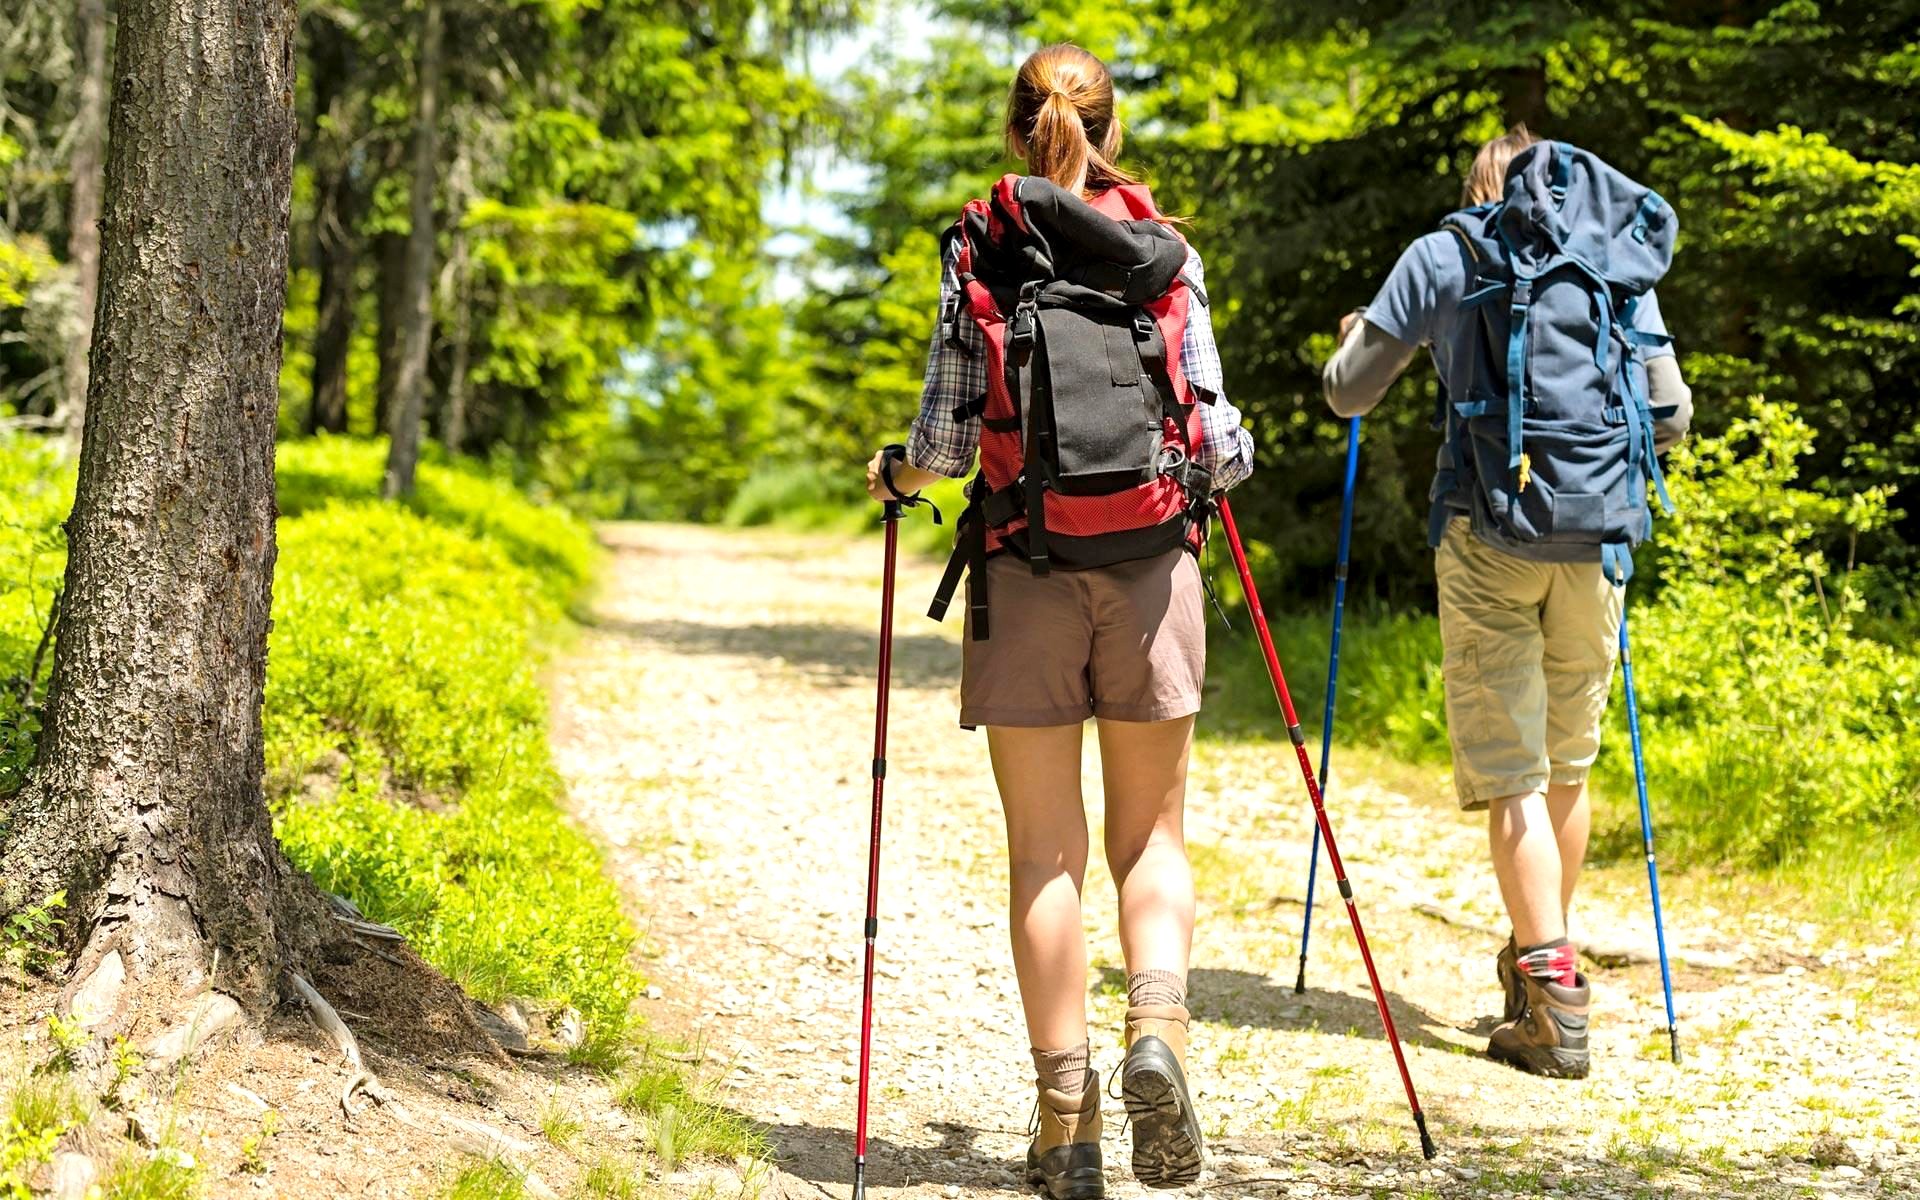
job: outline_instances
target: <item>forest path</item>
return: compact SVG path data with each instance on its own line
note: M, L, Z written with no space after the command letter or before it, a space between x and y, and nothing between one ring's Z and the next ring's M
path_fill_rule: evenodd
M1920 1194L1920 1042L1905 1022L1860 1000L1871 980L1858 949L1818 946L1819 931L1780 916L1720 914L1690 902L1682 880L1669 898L1670 936L1719 964L1676 968L1686 1066L1668 1063L1657 967L1595 968L1594 1077L1582 1083L1532 1079L1480 1056L1500 1001L1493 974L1497 904L1480 820L1338 771L1330 788L1331 812L1441 1158L1422 1162L1339 897L1323 880L1307 994L1292 991L1309 808L1285 742L1206 741L1204 713L1188 806L1201 908L1190 991L1195 1018L1192 1075L1212 1156L1198 1191L1221 1196L1859 1196ZM702 1044L717 1098L765 1124L777 1155L779 1195L850 1195L880 542L647 524L605 529L613 560L588 631L554 673L556 749L577 816L609 849L614 874L645 918L653 1027ZM955 727L958 634L921 616L938 564L907 557L899 581L881 903L869 1190L877 1197L981 1197L1025 1192L1017 1170L1034 1093L1005 931L1002 829L982 738ZM1086 884L1096 1064L1104 1074L1117 1064L1124 998L1109 878L1096 862ZM1648 929L1643 880L1618 870L1599 877L1579 905L1587 926L1632 941ZM1105 1137L1111 1196L1146 1195L1130 1177L1117 1101ZM1089 736L1086 795L1099 797L1097 754ZM1221 652L1256 652L1241 638Z

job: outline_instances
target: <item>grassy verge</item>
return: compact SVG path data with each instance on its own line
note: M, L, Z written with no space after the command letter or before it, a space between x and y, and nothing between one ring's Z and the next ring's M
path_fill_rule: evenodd
M350 897L375 919L394 924L432 962L485 1002L512 996L583 1013L589 1034L581 1056L603 1062L620 1054L638 979L628 960L633 934L594 846L564 819L546 741L545 700L534 673L566 610L590 583L597 555L588 529L562 511L533 505L511 488L464 465L424 464L415 501L403 508L376 499L383 449L375 444L326 440L285 445L279 453L283 516L266 710L269 786L287 852L323 886Z
M598 553L587 527L563 512L535 504L468 464L425 463L416 500L402 507L377 500L384 448L372 442L323 440L281 446L281 510L265 719L269 794L286 850L320 883L402 930L423 955L484 1001L519 996L541 1005L577 1008L587 1020L586 1059L609 1060L622 1054L638 977L628 961L633 934L594 846L565 820L545 737L545 700L534 674L543 653L592 578ZM31 670L65 561L59 525L71 503L72 471L36 443L15 440L0 450L0 740L0 795L17 787L32 750L49 655Z

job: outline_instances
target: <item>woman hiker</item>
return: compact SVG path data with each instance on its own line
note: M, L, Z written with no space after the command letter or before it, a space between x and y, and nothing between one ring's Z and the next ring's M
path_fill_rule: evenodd
M867 492L881 503L980 466L943 593L969 567L960 723L982 727L1004 809L1010 864L1009 930L1040 1098L1027 1172L1055 1200L1103 1196L1099 1076L1090 1058L1086 1010L1088 963L1080 904L1089 840L1080 782L1082 724L1093 717L1103 760L1106 859L1116 884L1129 999L1121 1090L1132 1122L1134 1175L1147 1186L1180 1187L1200 1174L1202 1139L1185 1078L1186 978L1196 905L1182 827L1188 759L1205 671L1203 584L1196 560L1211 493L1236 485L1251 472L1252 440L1224 396L1199 259L1139 181L1115 164L1122 140L1109 69L1080 47L1057 44L1034 53L1019 69L1006 106L1005 142L1026 168L971 205L944 242L941 318L933 336L920 409L901 462L877 454L866 468Z

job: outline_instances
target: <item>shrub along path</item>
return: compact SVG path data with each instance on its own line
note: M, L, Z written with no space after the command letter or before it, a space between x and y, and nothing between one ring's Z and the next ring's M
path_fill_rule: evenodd
M1450 810L1430 777L1362 759L1331 787L1336 824L1442 1157L1421 1161L1337 896L1323 892L1308 994L1292 992L1307 803L1283 742L1201 743L1189 811L1202 904L1194 970L1195 1082L1212 1146L1208 1194L1256 1196L1708 1195L1908 1195L1920 1188L1920 1044L1903 1014L1873 1000L1873 963L1887 948L1836 945L1792 914L1714 912L1680 876L1670 882L1671 931L1700 961L1677 969L1686 1066L1668 1064L1656 967L1588 968L1596 984L1596 1076L1582 1083L1530 1079L1479 1056L1496 1009L1494 889L1478 821ZM879 543L651 525L608 529L615 556L592 629L556 674L556 753L578 815L611 849L613 873L650 920L650 1018L656 1028L695 1037L727 1102L766 1125L778 1157L781 1195L849 1194ZM879 1195L976 1197L1013 1192L1033 1093L1004 928L1001 830L982 740L954 726L958 634L919 616L937 567L915 559L901 577L883 880L872 1168ZM1115 1066L1123 1001L1109 879L1096 862L1088 880L1097 1066ZM1599 873L1580 910L1596 941L1634 943L1645 936L1644 877L1622 868ZM1112 1194L1134 1196L1115 1102L1106 1137ZM1214 653L1255 653L1244 638L1222 640ZM1086 794L1100 794L1090 737Z

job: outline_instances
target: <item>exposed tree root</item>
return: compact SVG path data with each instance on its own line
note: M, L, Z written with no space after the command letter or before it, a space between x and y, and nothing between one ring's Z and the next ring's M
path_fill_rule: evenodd
M329 1003L298 972L288 971L286 975L319 1030L335 1044L349 1068L350 1074L340 1096L340 1105L346 1117L351 1118L358 1112L354 1102L356 1094L363 1092L377 1104L384 1106L395 1119L414 1127L419 1125L379 1082L377 1076L364 1065L356 1038Z

